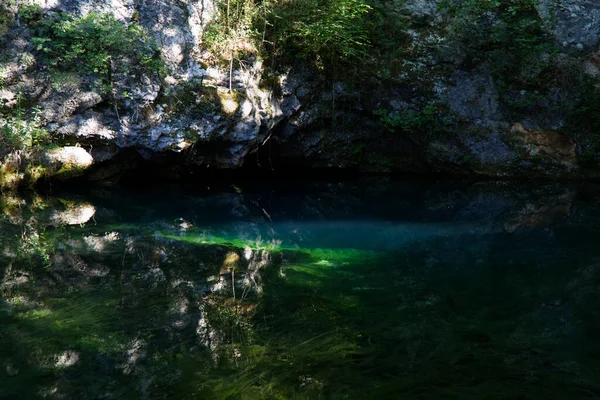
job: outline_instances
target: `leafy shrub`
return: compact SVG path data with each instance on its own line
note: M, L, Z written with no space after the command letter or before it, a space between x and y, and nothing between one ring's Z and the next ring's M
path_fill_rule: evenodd
M29 22L41 20L43 16L43 10L40 5L36 4L24 4L19 7L19 16L26 21Z
M4 115L0 114L0 155L15 151L29 151L50 144L50 136L48 132L41 127L41 122L37 113L34 113L33 117L29 119L26 118L19 108L13 115Z
M361 0L285 0L281 2L266 0L260 2L237 0L222 0L217 3L217 14L215 19L208 25L202 42L206 48L230 62L244 53L260 53L265 59L267 54L272 61L277 60L286 64L299 59L312 61L322 69L336 64L349 62L365 54L368 43L368 37L364 19L371 8Z
M369 4L372 9L369 12L363 19L364 28L367 33L369 46L366 49L369 55L364 59L365 65L365 69L371 72L369 75L374 72L381 78L388 78L401 72L402 59L406 57L406 51L411 39L407 33L407 29L410 18L402 12L403 0L382 1L378 0L370 0Z
M232 56L235 58L242 56L243 53L252 53L256 52L256 42L257 34L254 29L253 24L257 17L258 9L256 4L251 0L246 1L242 0L226 0L217 2L216 7L217 11L215 19L209 23L204 33L203 39L203 43L211 53L223 59L229 60Z
M449 11L452 18L450 26L451 33L460 44L466 55L465 66L471 67L484 62L488 64L496 78L508 84L518 83L527 84L542 76L542 71L548 67L548 59L540 55L552 51L552 41L544 29L546 22L540 18L536 8L537 0L447 0L441 3L441 7ZM526 65L530 71L535 70L534 74L523 73ZM533 64L537 68L530 68Z
M133 65L137 65L147 72L155 71L160 72L164 68L162 62L158 56L158 48L144 27L136 23L125 24L119 21L111 14L91 12L83 17L77 17L64 13L59 14L56 19L45 19L39 22L38 35L32 39L38 51L42 51L51 67L61 70L78 71L83 74L97 76L103 81L105 91L108 85L112 85L112 74L118 72L127 72Z
M292 1L288 0L272 5L267 16L269 23L266 31L267 39L266 44L271 43L272 50L277 53L278 48L283 48L287 55L311 60L321 67L349 62L361 56L365 55L368 44L368 34L363 20L372 8L361 0L298 0Z

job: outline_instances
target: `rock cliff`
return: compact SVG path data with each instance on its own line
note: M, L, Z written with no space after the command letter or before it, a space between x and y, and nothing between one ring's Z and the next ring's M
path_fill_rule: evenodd
M235 169L250 163L276 169L341 168L380 173L401 172L467 174L495 177L595 178L598 174L594 120L584 113L594 110L590 93L600 75L598 44L600 37L600 5L592 1L567 1L545 0L535 3L536 15L524 13L522 19L512 19L505 9L459 8L460 2L433 0L405 0L398 15L406 24L403 58L395 60L387 74L369 74L368 68L350 80L340 73L324 78L317 68L301 63L271 72L260 57L250 56L239 60L231 71L206 50L204 37L207 25L215 18L216 3L211 0L120 0L109 2L94 0L13 0L0 5L1 58L0 63L0 125L8 126L10 114L34 115L37 126L48 132L57 147L15 154L5 150L0 170L4 186L55 176L70 177L84 175L91 180L114 180L124 171L152 164L169 171L176 165L184 170L202 167ZM45 59L38 31L40 21L59 19L63 12L79 17L95 13L112 15L116 21L139 25L152 39L162 66L160 71L145 70L131 54L109 61L110 87L101 89L91 73L53 70ZM508 27L503 40L527 42L529 37L509 27L533 20L543 31L537 44L503 49L497 42L476 42L463 22L472 17L471 12L493 40L499 27Z

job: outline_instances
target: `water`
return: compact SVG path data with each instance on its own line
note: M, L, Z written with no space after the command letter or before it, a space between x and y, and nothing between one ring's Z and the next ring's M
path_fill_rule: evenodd
M48 195L3 195L0 223L0 398L108 399L600 399L600 190L593 187L538 186L487 184L339 184L231 187L203 189L160 188L134 192L100 189Z

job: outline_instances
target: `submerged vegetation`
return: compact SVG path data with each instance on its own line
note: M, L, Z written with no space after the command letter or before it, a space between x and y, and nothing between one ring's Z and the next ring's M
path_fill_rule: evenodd
M567 177L586 175L580 166L596 157L592 96L588 95L598 76L593 53L568 35L591 36L567 27L566 12L558 3L533 0L445 0L441 1L333 0L216 0L197 8L177 4L167 11L163 3L133 3L89 6L75 1L54 6L23 0L11 0L0 5L0 30L10 50L0 55L0 84L7 92L2 95L0 152L7 154L53 143L91 148L140 149L144 160L164 151L180 154L171 158L185 169L188 165L241 166L247 156L269 151L269 165L280 150L286 160L309 158L308 165L376 171L446 172L503 176L527 176L531 168L540 175L554 175L538 162L530 162L529 152ZM573 140L573 149L559 149L570 158L563 162L553 155L538 157L545 139L514 134L516 126L523 126L525 134L533 132L566 133L563 144ZM26 97L21 115L14 113L14 94ZM52 109L41 118L33 111L39 102ZM296 134L307 130L320 136L312 140ZM115 160L117 150L101 155ZM289 138L281 133L292 128ZM586 73L592 82L583 84Z
M579 211L592 217L591 225L554 220L551 236L543 226L523 226L510 234L492 227L510 224L512 210L492 222L487 232L481 223L473 230L457 225L451 235L432 224L449 205L432 204L423 221L410 226L420 232L410 244L389 234L390 226L407 224L398 219L383 225L376 221L347 221L350 225L370 229L386 241L386 248L366 249L358 228L334 238L324 235L323 220L306 225L304 219L258 222L217 213L207 220L204 207L222 206L219 198L169 198L179 211L189 209L205 220L193 225L194 214L179 214L164 206L118 201L108 196L104 200L120 206L107 212L107 204L92 205L74 200L32 198L3 202L0 223L1 260L5 266L0 272L0 322L3 327L0 348L0 397L142 398L149 393L197 399L348 398L517 398L536 392L542 399L563 396L585 399L598 397L598 345L595 339L599 328L598 265L593 260L597 239L593 204L579 202ZM537 197L528 195L529 208L536 206ZM547 198L539 201L548 210ZM296 227L291 237L287 227ZM328 242L329 248L314 248ZM577 237L578 247L569 246Z

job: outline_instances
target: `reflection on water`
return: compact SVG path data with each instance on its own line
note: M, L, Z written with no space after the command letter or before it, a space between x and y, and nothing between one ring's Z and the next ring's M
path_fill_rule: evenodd
M245 193L201 194L183 190L164 195L97 190L82 194L3 196L0 223L0 398L97 399L256 399L294 398L545 399L600 398L600 321L599 192L594 189L545 187L528 189L496 184L484 184L462 187L392 185L386 186L334 185L298 190L268 189Z

